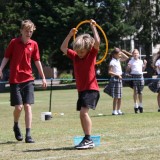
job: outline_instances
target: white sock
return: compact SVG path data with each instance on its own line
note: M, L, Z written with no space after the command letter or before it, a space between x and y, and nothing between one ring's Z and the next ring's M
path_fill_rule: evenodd
M138 104L136 103L135 102L134 108L138 108Z
M142 107L143 107L141 102L140 104L139 102L139 106Z

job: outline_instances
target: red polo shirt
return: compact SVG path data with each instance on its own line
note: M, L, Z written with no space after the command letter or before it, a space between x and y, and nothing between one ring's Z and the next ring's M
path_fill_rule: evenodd
M32 80L34 80L34 78L32 74L31 60L32 58L35 62L36 61L40 60L39 50L37 42L30 40L25 44L21 41L21 37L13 39L12 39L7 48L4 56L10 60L10 73L9 82L12 83L21 83L26 82Z
M94 48L92 48L90 52L83 58L82 59L80 58L79 57L76 52L70 49L68 49L67 54L68 57L73 60L74 70L75 77L76 79L76 83L78 91L92 90L96 90L99 91L98 82L97 84L95 68L96 61L96 57L98 52L99 51Z

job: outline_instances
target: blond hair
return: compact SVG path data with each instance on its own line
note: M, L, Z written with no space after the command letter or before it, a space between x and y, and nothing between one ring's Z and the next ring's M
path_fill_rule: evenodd
M21 23L21 28L19 29L25 29L23 28L28 29L26 30L33 28L31 29L36 30L36 28L34 24L31 20L23 20Z
M93 45L95 41L93 37L92 37L88 34L83 34L79 36L78 36L73 43L73 50L82 50L83 49L90 50Z
M139 50L138 49L134 49L132 52L132 54L137 51L139 54Z

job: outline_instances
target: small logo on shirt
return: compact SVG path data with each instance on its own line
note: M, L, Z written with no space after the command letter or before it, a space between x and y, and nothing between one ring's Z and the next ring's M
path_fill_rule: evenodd
M31 51L32 49L30 46L29 50Z

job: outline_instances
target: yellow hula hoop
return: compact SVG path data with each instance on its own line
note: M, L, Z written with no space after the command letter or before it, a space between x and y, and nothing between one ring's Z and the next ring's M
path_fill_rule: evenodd
M103 62L107 55L108 51L108 40L106 36L106 35L101 27L96 23L97 24L95 24L98 29L100 30L104 37L106 46L106 50L103 57L101 58L103 59L101 59L95 63L98 64L99 64ZM86 23L90 23L90 20L83 20L85 21L81 21L76 27L76 30L78 30L78 29L81 25ZM75 41L76 36L75 35L77 34L74 34L73 38Z

